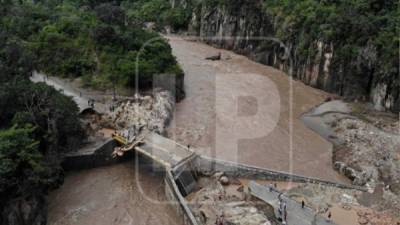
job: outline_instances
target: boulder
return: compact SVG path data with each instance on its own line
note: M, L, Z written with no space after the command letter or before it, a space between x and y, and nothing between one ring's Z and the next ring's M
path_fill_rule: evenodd
M215 177L218 181L224 174L223 172L217 172L215 173L214 173L213 177L214 175L214 179Z
M229 185L229 178L226 176L221 176L219 180L222 185Z
M396 182L398 183L394 183L390 185L390 191L394 193L396 195L400 196L400 182Z
M211 61L221 60L221 53L220 52L216 55L212 55L205 58L207 60L213 60Z
M343 172L344 172L344 175L350 179L353 180L357 177L357 173L354 169L350 167L346 167Z
M358 221L360 225L364 225L368 224L368 219L364 217L360 217L358 220Z
M346 166L347 167L345 163L344 162L336 161L334 164L334 169L340 172L341 174Z

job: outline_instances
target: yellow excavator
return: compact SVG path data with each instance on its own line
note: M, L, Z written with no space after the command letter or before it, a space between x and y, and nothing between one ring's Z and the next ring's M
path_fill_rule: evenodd
M117 133L113 133L115 134L112 134L112 138L119 143L119 144L121 146L114 148L113 157L122 156L124 155L124 153L132 150L137 146L143 144L144 142L145 135L142 134L141 136L137 137L134 138L132 142L128 142L128 139L122 136Z
M113 133L115 134L112 134L112 138L116 141L121 145L123 146L128 144L128 142L126 138L117 134Z

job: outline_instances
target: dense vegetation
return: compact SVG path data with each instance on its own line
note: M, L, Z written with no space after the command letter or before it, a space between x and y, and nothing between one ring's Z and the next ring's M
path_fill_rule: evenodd
M165 40L161 39L158 34L146 31L135 25L137 20L131 20L126 14L124 9L115 3L94 3L84 1L72 0L56 4L51 1L44 3L40 2L33 4L28 1L20 6L10 9L13 16L3 19L3 28L9 32L14 33L27 42L26 46L34 53L37 59L35 68L47 74L66 77L81 77L85 84L101 88L107 88L114 84L125 87L134 87L136 78L136 64L138 56L139 86L150 85L153 75L168 74L179 76L183 75L171 53L171 49ZM156 40L148 43L147 47L140 53L143 45L152 39Z
M61 154L77 147L84 134L78 119L78 108L74 102L54 89L42 83L33 84L29 79L33 70L39 70L47 74L69 78L81 78L85 85L100 88L108 88L112 85L129 88L136 87L136 68L138 68L139 87L150 87L155 76L164 76L181 79L183 74L176 61L167 42L156 33L143 30L137 20L131 19L118 1L72 0L62 1L42 0L38 1L18 0L0 0L0 203L0 224L44 224L46 220L45 195L48 190L62 184L63 172L60 166Z
M362 49L369 45L376 47L376 51L378 55L374 56L379 59L381 67L379 68L383 74L398 72L399 36L400 12L399 8L400 4L398 1L386 0L378 1L380 0L263 0L263 11L271 20L274 25L272 33L270 34L286 43L296 43L300 48L296 49L303 55L316 54L317 50L313 44L316 40L326 43L331 43L339 49L334 49L343 61L347 61L355 57L359 56ZM237 8L246 4L247 0L185 0L187 5L199 8L205 5L210 8L224 7ZM255 1L250 1L253 5Z
M378 110L388 109L396 112L400 111L400 82L398 78L399 70L399 30L400 18L399 1L383 0L267 0L260 1L253 0L175 0L183 5L189 5L194 15L191 19L189 31L204 36L215 36L216 40L208 40L207 42L221 47L225 47L246 55L260 62L280 68L306 83L330 92L336 93L349 99L370 100ZM237 38L231 42L218 39L221 35L237 37L272 37L282 42L287 48L289 54L285 55L279 43L270 41L255 41ZM284 55L290 57L280 57Z
M376 59L376 72L383 76L390 76L399 72L398 64L399 44L400 37L398 27L400 20L399 1L357 0L325 0L321 1L313 0L266 0L264 4L267 13L274 18L275 22L280 25L275 28L277 37L286 42L297 43L299 53L305 56L316 54L316 49L312 42L317 40L326 43L331 43L335 48L335 55L344 62L353 61L362 54L365 65ZM373 48L368 52L364 51L367 47Z
M177 1L176 6L172 7L169 1L163 0L130 0L122 2L122 4L127 11L128 18L136 23L141 24L148 22L154 22L157 29L162 29L166 26L170 26L174 31L178 31L187 28L190 20L192 7L190 0L186 3L190 5L186 5L184 6Z
M35 207L30 204L43 208L44 194L49 189L57 186L63 181L62 170L59 165L59 153L66 151L78 145L83 133L77 118L78 108L70 98L64 96L54 89L43 84L33 84L28 80L34 65L33 53L28 50L27 44L17 33L10 33L6 30L0 30L0 37L0 202L0 224L18 224L22 216L18 207ZM2 8L2 18L7 19L11 9L11 8ZM42 215L42 212L33 210L23 216ZM31 220L39 216L32 216Z

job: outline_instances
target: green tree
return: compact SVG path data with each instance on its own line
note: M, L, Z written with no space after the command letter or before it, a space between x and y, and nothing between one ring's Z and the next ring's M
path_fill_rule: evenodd
M49 168L46 167L43 162L43 157L38 148L39 142L35 141L32 137L34 129L30 127L24 128L16 128L15 126L6 130L0 130L0 187L1 199L3 200L8 197L8 194L17 195L22 194L32 188L47 182L42 176Z

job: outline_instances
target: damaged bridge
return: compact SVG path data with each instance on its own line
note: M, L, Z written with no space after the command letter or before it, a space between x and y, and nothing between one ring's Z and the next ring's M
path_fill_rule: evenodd
M137 145L134 149L138 152L149 157L158 163L168 168L173 168L178 165L178 164L195 155L194 151L190 150L187 146L184 146L170 139L164 137L155 133L148 133L144 138L141 145Z
M176 183L181 193L185 196L192 192L196 184L195 178L192 171L196 170L191 163L197 155L189 146L185 146L153 132L149 132L140 139L140 141L136 141L132 143L127 143L123 137L119 136L114 136L114 140L125 146L122 147L124 152L133 150L138 153L147 157L166 168L166 170L171 172Z

